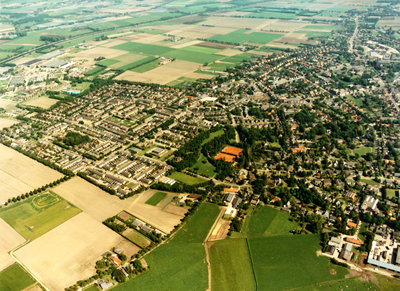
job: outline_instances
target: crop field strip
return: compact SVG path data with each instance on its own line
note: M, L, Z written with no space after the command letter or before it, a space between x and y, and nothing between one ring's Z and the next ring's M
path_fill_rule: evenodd
M24 289L34 284L36 281L28 274L16 263L15 263L4 270L0 272L0 290L5 291L19 291Z
M167 193L160 192L156 192L152 197L145 202L147 204L155 206L162 200L167 196Z

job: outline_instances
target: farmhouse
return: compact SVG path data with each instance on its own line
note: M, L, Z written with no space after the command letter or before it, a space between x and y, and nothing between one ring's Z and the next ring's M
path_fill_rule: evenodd
M352 244L348 243L346 243L343 248L340 254L340 257L345 260L349 260L351 254L352 248Z
M99 285L102 290L106 290L112 286L113 286L113 283L108 281L109 280L105 279L103 280L99 282L98 283L98 287Z
M122 261L118 258L114 256L113 256L111 260L117 265L119 265L117 266L121 265Z

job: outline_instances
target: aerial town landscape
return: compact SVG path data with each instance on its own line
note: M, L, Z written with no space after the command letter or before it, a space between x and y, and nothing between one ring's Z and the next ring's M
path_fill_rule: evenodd
M278 1L244 0L5 0L1 2L0 33L0 291L192 290L196 291L253 290L400 290L400 0L284 0Z

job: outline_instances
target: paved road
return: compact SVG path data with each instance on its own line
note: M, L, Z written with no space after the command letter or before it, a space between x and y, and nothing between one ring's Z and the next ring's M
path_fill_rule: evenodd
M349 48L349 52L352 53L353 51L354 40L357 35L358 31L358 17L355 18L356 26L354 32L351 38L350 39Z

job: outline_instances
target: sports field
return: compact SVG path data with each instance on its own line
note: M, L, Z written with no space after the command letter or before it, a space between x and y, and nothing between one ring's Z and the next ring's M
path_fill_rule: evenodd
M77 208L55 194L51 193L44 194L39 194L24 201L3 209L0 209L0 217L10 225L22 236L26 239L33 240L61 224L81 212L81 210Z
M16 263L1 272L0 273L0 290L5 291L18 291L22 290L35 283L36 281L28 274Z
M248 250L247 246L246 239L229 239L227 240L219 241L207 244L211 246L209 251L211 270L212 290L224 290L228 291L233 290L247 290L251 291L255 290L255 282Z
M319 283L343 279L348 272L345 268L330 264L329 258L321 256L319 257L315 254L320 248L318 235L295 235L291 236L281 236L259 237L249 238L250 251L259 290L286 290L300 287L313 285Z
M261 236L282 235L288 235L289 231L297 229L297 224L293 222L289 221L290 216L287 212L283 212L268 206L264 206L255 214L245 219L249 219L248 226L247 230L243 229L243 232L247 233L249 237Z
M186 184L191 185L202 183L207 181L206 180L199 178L187 175L187 174L179 172L174 172L171 176L170 174L170 178L174 179Z
M214 223L220 211L219 207L215 204L203 203L202 204L197 211L190 220L190 222L180 231L174 236L170 243L171 244L196 243L201 243L205 240L208 233L210 229Z
M168 195L166 193L158 192L156 193L149 199L144 203L155 206L166 196Z

